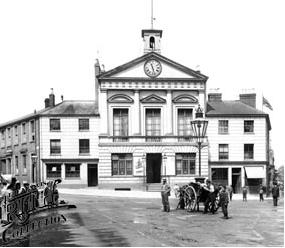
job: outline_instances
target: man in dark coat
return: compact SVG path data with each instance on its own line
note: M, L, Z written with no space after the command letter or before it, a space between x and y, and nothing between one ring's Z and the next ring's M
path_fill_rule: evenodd
M166 179L163 179L163 183L161 187L161 194L163 207L163 211L168 212L170 211L170 207L168 198L170 195L170 193L171 189L169 185L167 184Z
M276 182L275 182L272 189L273 204L274 206L278 206L277 205L279 194L279 188Z

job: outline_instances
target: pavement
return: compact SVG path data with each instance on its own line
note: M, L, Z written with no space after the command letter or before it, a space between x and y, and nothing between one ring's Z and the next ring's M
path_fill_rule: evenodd
M136 198L161 198L161 196L160 192L138 191L133 190L129 191L112 190L104 189L100 189L96 187L85 187L87 188L71 189L63 188L59 188L59 193L62 194L82 195L87 196L102 196L106 197L107 196L111 197ZM248 200L259 200L259 195L257 194L248 194L247 199ZM242 194L233 194L232 200L242 200ZM268 197L264 196L265 201L266 200L272 200L272 197ZM171 194L170 198L175 198L175 196L174 192L171 192Z

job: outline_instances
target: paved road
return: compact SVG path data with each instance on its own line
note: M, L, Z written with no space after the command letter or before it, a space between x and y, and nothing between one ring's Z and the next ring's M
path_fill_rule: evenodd
M205 215L201 213L188 213L183 210L175 210L176 204L176 199L171 199L171 205L172 211L169 213L162 212L160 199L100 197L95 196L63 195L62 197L66 200L77 205L77 209L61 210L59 214L63 214L66 218L66 222L51 226L40 233L38 232L24 239L19 243L13 242L5 245L18 246L137 246L250 246L284 246L284 215L283 202L277 207L273 207L271 201L267 200L261 203L256 200L252 200L247 202L238 201L234 201L230 203L229 211L231 218L227 220L223 219L221 211L214 215L210 214Z

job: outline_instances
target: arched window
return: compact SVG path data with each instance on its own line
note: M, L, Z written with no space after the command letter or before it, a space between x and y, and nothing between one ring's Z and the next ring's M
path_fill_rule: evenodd
M155 48L155 38L152 36L151 35L149 42L150 48L153 49Z

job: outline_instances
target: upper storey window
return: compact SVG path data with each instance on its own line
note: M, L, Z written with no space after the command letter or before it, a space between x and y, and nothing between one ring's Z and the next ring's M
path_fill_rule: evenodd
M60 119L50 119L50 131L60 131L61 127L60 126Z
M128 139L128 109L114 109L113 112L113 136L119 136L116 138L114 138L114 141L127 141Z
M229 125L228 120L219 120L218 130L219 134L228 134Z
M89 119L79 119L79 131L88 131L89 129Z
M191 131L191 125L192 113L192 109L178 109L178 114L177 127L178 131L179 141L186 141L190 139Z
M254 131L254 121L252 120L245 120L244 123L244 133L253 133Z
M152 137L155 136L160 136L161 134L161 110L159 109L146 109L146 136L153 136L149 138L147 138L147 141L158 142L160 141L160 137Z

